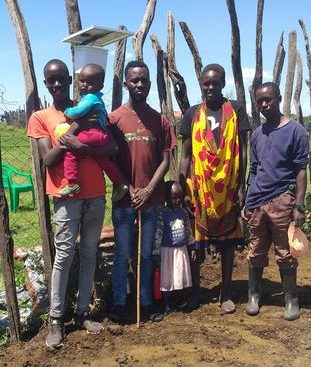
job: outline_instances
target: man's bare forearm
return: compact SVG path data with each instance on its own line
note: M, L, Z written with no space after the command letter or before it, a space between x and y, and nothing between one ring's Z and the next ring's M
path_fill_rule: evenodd
M78 153L86 156L115 156L118 152L118 147L115 145L108 143L107 145L103 146L92 146L84 144L82 144Z
M299 203L303 203L305 197L307 185L307 178L306 169L301 169L298 173L296 177L296 202Z
M239 178L238 183L239 187L244 187L245 185L246 178L247 158L247 132L244 132L239 135L240 155L240 159Z
M55 147L52 147L51 142L49 138L41 138L39 139L38 140L38 146L40 155L45 166L50 167L52 167L56 165L61 161L63 160L63 155L64 151L58 143Z
M164 152L163 159L161 163L156 170L154 174L147 187L150 192L153 192L154 190L157 186L161 179L162 180L163 179L168 170L169 166L169 152Z
M187 139L183 139L183 142L181 156L179 171L179 181L182 187L184 194L186 193L186 181L189 173L191 158L191 138L185 138Z

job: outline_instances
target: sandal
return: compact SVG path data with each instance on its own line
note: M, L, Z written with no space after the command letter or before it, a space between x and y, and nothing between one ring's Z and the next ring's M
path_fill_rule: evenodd
M149 320L152 322L161 322L164 318L164 314L159 312L155 313L151 313L149 317Z
M143 319L147 321L156 322L161 322L164 318L164 314L160 312L154 311L153 306L149 305L145 305L147 306L142 306L142 311Z
M229 300L231 299L227 300L221 303L221 308L224 313L229 314L234 313L236 311L236 307L235 303L231 300Z

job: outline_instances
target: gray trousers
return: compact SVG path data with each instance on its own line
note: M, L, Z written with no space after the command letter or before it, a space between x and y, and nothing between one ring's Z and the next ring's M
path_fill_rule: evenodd
M81 313L88 311L94 277L98 243L103 224L105 208L105 196L88 199L54 198L54 216L55 232L54 243L56 251L55 260L53 266L52 276L50 316L59 318L63 316L66 290L68 281L69 270L75 254L77 236L80 234L80 239L79 252L80 256L79 285L77 313Z

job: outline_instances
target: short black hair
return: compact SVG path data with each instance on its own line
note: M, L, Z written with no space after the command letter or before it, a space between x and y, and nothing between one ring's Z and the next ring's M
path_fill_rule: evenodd
M256 88L256 92L260 89L262 89L266 87L271 87L274 93L278 96L280 96L281 95L279 85L274 82L266 82L261 84Z
M47 68L51 66L49 65L58 64L63 65L65 69L67 69L68 74L69 76L69 71L67 65L62 60L58 59L52 59L48 61L44 67L43 71L44 75L45 75Z
M149 69L147 65L143 61L139 60L133 60L129 62L128 63L125 68L124 73L125 78L126 80L127 73L130 68L139 67L143 67L147 69L149 75Z
M226 75L225 70L221 65L216 63L211 63L213 64L209 64L204 67L201 74L202 75L208 71L215 71L222 75L221 76L223 80L224 84L225 83L225 79Z
M170 180L168 181L166 181L165 184L166 200L167 202L168 200L169 199L171 194L172 188L174 185L178 185L181 189L181 186L179 182L178 181Z
M86 69L89 68L96 72L100 76L101 80L99 81L104 82L105 76L105 70L101 65L93 63L89 63L89 64L84 65L82 69Z
M175 182L174 180L168 180L170 181L166 181L165 184L165 190L166 196L165 194L166 200L168 200L168 197L169 199L171 193L172 187Z

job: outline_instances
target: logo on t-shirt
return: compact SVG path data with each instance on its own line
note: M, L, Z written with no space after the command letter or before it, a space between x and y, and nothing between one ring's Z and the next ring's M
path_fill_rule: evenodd
M184 240L185 235L185 231L184 222L182 219L175 219L169 222L171 229L173 243L178 242L178 240Z
M219 121L216 121L216 118L213 116L208 116L208 120L212 131L218 128L219 126Z

